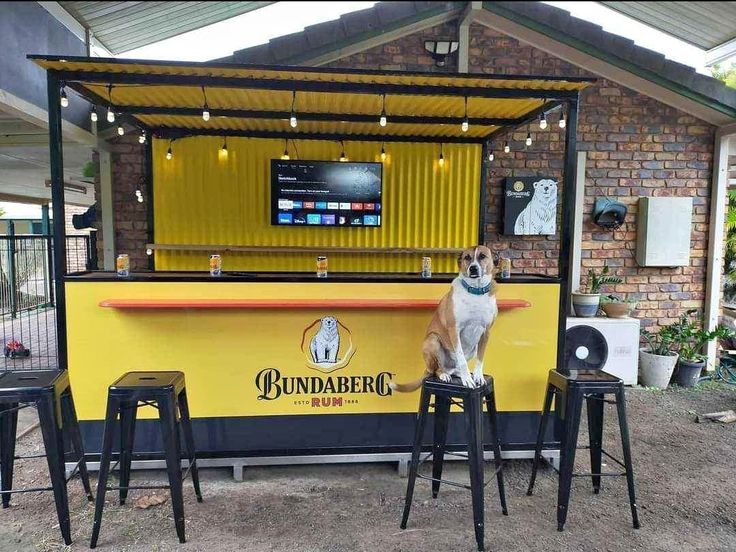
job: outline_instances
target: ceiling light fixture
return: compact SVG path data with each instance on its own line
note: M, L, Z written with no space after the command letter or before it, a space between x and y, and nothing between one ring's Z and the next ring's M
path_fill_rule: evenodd
M469 128L468 110L467 108L468 100L467 96L465 96L464 101L465 108L464 109L464 117L462 122L461 127L462 132L467 132Z
M504 146L504 153L509 153L510 151L510 147L508 141L505 141Z
M443 153L443 145L444 144L440 143L440 152L438 162L439 166L442 167L444 166L445 161Z
M288 140L286 139L284 140L285 144L284 151L281 157L282 160L289 160L290 158L288 150Z
M540 118L539 125L540 129L544 130L547 128L548 124L546 119L546 115L543 111L540 116Z
M531 146L532 144L532 139L530 131L529 133L528 131L525 142L526 146Z
M166 154L166 158L167 160L171 160L173 156L172 146L173 140L170 140L168 149Z
M382 94L382 109L379 120L379 125L384 128L387 124L387 119L385 107L385 94Z
M290 117L289 121L291 128L296 128L298 123L297 120L295 109L296 95L296 91L292 91L292 100Z
M202 118L205 122L210 120L210 114L206 95L206 91L204 86L201 86L204 99L204 102L202 114Z
M64 85L62 85L60 93L60 103L61 107L65 108L69 106L69 100Z
M344 142L342 140L340 141L341 145L341 152L339 160L340 162L344 162L348 161L348 159L345 152Z

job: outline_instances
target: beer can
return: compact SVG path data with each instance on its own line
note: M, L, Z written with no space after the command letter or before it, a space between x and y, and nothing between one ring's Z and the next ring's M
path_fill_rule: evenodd
M328 260L326 256L317 256L317 270L316 274L318 278L326 278L328 273Z
M431 278L432 274L432 266L431 257L426 257L422 257L422 263L421 278Z
M220 254L214 254L210 256L209 262L210 270L210 276L217 277L221 276L222 270L222 260Z
M117 275L121 277L128 277L130 274L130 262L128 254L121 254L117 256L116 263L116 267Z
M506 279L510 278L511 272L511 262L510 258L504 258L506 257L500 259L500 274L502 279Z

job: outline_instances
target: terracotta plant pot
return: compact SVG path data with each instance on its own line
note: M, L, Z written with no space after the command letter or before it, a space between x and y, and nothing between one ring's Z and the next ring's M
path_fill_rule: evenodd
M625 302L602 302L600 306L608 318L628 318L634 306L633 304Z
M693 387L699 382L700 376L705 366L705 361L696 362L680 359L677 364L677 371L675 380L678 385L682 387Z
M652 354L645 348L641 348L639 358L639 379L642 386L666 389L668 386L678 359L678 355L674 354L666 356Z
M573 308L577 317L595 317L598 311L600 304L600 293L594 294L576 292L571 293Z

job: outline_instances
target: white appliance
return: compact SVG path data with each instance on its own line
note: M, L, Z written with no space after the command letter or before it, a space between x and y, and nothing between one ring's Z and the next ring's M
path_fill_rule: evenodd
M588 318L568 317L567 322L567 329L577 326L588 326L596 329L602 334L606 342L608 350L607 360L601 369L622 379L625 385L636 385L638 376L638 363L640 335L640 321L635 318L625 318L617 319L613 318L595 317Z

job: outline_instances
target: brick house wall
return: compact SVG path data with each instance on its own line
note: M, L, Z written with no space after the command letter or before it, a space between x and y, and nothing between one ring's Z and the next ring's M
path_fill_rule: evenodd
M608 264L624 281L610 290L639 301L638 316L647 328L671 321L686 308L703 308L704 302L710 180L713 156L714 127L696 118L602 78L582 94L578 122L578 150L587 152L585 203L582 254L582 272ZM536 123L516 130L510 137L502 136L491 145L495 154L486 183L487 189L485 242L492 248L512 258L513 272L556 274L559 238L516 238L500 235L502 179L511 176L550 176L561 179L564 150L564 133L556 125L558 113L551 114L547 130L541 131ZM690 266L668 269L638 267L634 259L637 199L643 196L690 196L694 203ZM145 205L135 202L134 191L143 174L143 149L131 135L114 142L113 181L117 252L129 252L133 269L147 268ZM470 27L469 67L471 72L524 75L597 76L478 24ZM335 61L329 67L440 72L457 72L457 56L452 56L445 67L439 67L424 49L424 39L456 37L456 22L450 22ZM592 203L600 194L616 197L630 208L624 225L616 231L604 231L591 222ZM509 139L511 154L502 153L503 141ZM528 149L523 142L530 131L534 142Z

